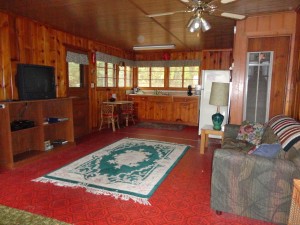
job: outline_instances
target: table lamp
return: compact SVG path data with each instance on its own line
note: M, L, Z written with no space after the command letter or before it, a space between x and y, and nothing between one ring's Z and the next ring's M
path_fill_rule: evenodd
M228 105L229 93L229 83L213 82L212 83L209 104L217 106L217 113L212 115L213 129L216 130L221 130L221 126L224 119L224 117L220 112L220 106L226 106Z

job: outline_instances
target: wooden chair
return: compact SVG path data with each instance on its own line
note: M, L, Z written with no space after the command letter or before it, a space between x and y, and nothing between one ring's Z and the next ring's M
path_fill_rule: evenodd
M128 122L131 117L133 124L135 124L134 117L134 108L133 103L129 103L127 104L121 105L121 113L123 118L125 118L126 122L126 126L128 126Z
M101 120L99 130L101 130L103 122L105 121L108 125L108 129L109 128L111 123L112 125L113 132L115 132L115 122L116 122L119 129L120 129L119 122L119 118L118 114L115 109L116 109L114 105L104 104L102 104L101 107L101 113L100 118Z

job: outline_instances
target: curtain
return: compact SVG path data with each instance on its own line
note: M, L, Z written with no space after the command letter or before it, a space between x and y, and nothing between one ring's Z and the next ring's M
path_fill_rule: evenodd
M69 51L67 51L66 60L68 62L72 62L85 65L89 65L88 55L87 54L83 54Z
M193 66L200 66L201 64L200 59L198 60L170 60L150 61L139 61L129 60L110 55L104 53L98 52L96 52L96 60L102 61L107 63L111 63L119 65L124 63L126 66L137 67L174 67Z

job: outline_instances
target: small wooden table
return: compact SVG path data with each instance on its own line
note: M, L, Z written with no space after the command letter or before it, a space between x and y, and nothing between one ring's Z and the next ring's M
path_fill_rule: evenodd
M103 104L118 105L129 104L133 104L133 101L125 101L121 100L123 101L116 101L112 102L108 101L109 102L103 102Z
M290 212L289 216L289 220L288 225L291 225L300 224L300 180L298 179L294 179L294 186L292 198Z
M111 101L101 102L104 104L112 105L116 107L116 112L118 113L119 117L120 118L121 118L122 112L121 108L119 107L122 105L130 104L134 104L134 102L133 101L122 100L118 101L110 102ZM121 120L121 125L124 126L124 125ZM120 119L119 120L120 122Z
M200 154L204 154L205 148L208 147L209 136L210 134L213 135L221 136L223 142L224 132L223 130L214 130L212 125L206 125L202 128L201 129L201 139Z

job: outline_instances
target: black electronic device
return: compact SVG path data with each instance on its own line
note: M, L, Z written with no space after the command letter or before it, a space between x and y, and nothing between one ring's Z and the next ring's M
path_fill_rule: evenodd
M19 99L23 100L51 99L56 98L56 91L54 67L50 66L37 65L31 64L17 64L17 77L16 81L18 89Z
M34 127L34 121L28 120L14 120L16 121L12 121L11 124L11 131L14 131L28 128L33 127Z

